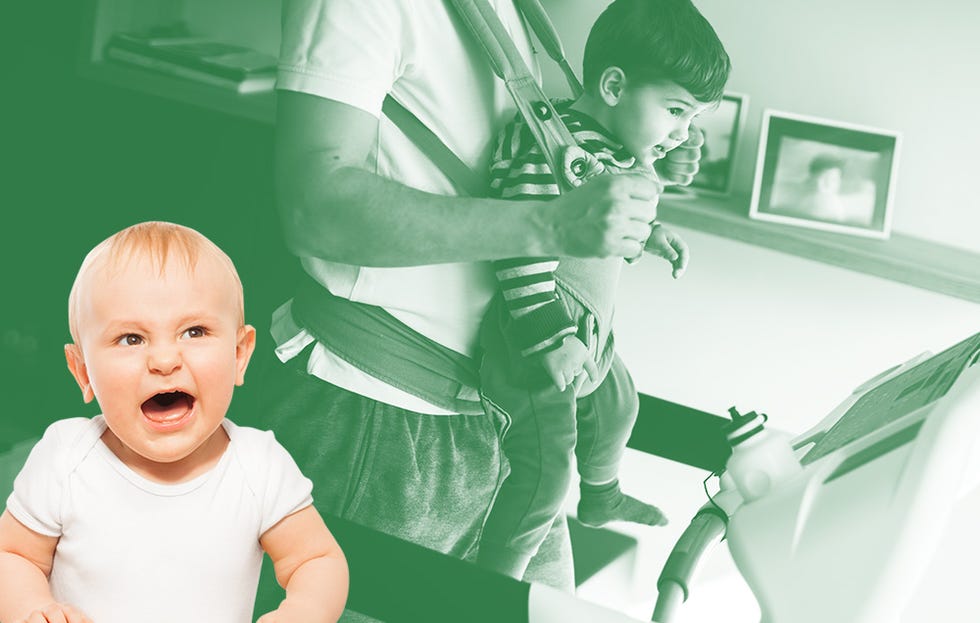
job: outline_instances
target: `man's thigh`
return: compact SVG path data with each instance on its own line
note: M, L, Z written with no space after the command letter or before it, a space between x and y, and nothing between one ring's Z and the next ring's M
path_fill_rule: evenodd
M496 426L485 416L433 416L407 411L354 394L307 374L303 365L293 361L266 376L262 427L271 429L314 484L314 503L319 510L460 558L470 557L501 476L502 465Z

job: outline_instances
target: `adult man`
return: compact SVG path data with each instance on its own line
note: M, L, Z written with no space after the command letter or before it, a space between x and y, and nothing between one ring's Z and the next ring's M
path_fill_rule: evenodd
M493 77L482 50L452 14L447 2L392 0L287 0L284 5L276 160L279 204L287 243L332 311L317 320L316 311L297 314L295 304L279 309L272 323L279 356L293 371L274 394L278 403L267 421L316 485L318 508L458 557L472 557L483 521L502 475L498 436L500 423L477 412L461 415L466 389L446 399L419 390L414 367L426 369L430 349L449 357L475 354L477 331L495 285L486 260L531 255L636 257L647 239L661 188L643 177L626 176L597 180L552 202L513 202L458 197L451 183L418 148L380 113L386 93L410 110L474 171L485 171L493 132L515 109L505 88ZM561 519L525 577L569 588L572 582L567 532ZM337 317L358 318L346 301L368 304L398 322L393 335L349 349L349 332L336 329ZM528 64L536 66L523 22L510 0L490 1ZM401 367L373 366L376 353L395 350L394 338L407 334L423 337L424 346L412 351L412 338L399 343ZM697 145L691 151L675 154L674 172L686 182L696 169Z

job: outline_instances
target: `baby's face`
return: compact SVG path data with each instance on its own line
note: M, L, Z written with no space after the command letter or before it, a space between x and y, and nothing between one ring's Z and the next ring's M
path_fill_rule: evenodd
M823 171L816 177L816 184L818 191L826 193L838 193L841 189L843 178L842 169L834 167Z
M643 167L649 167L668 152L687 140L691 122L699 114L710 108L714 105L697 101L687 90L672 82L658 82L652 83L626 84L618 102L610 111L610 130Z
M254 344L255 329L241 325L237 286L227 267L217 258L202 252L192 270L179 259L170 257L163 271L146 257L135 257L120 261L120 267L109 270L104 266L94 266L86 278L78 309L77 322L81 364L71 365L73 344L68 346L70 366L88 402L94 394L102 410L109 429L122 445L124 461L145 465L184 463L183 467L193 469L195 461L209 461L207 441L216 433L228 409L235 384L240 385Z

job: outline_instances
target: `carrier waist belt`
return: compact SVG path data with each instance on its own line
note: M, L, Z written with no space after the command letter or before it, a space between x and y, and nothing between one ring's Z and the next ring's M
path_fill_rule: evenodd
M372 376L441 408L460 414L475 415L484 413L477 389L479 384L477 362L422 335L381 308L335 296L310 277L303 280L293 301L292 312L295 321L337 356Z

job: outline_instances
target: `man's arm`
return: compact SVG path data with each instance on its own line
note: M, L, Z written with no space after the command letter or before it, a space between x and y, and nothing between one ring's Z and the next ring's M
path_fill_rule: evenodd
M595 257L632 257L641 252L656 214L657 185L639 176L614 176L599 178L553 201L510 202L483 198L445 197L413 189L365 170L367 159L377 141L378 119L360 109L312 95L283 91L279 93L276 150L277 199L287 244L294 254L365 266L404 266L544 255Z

